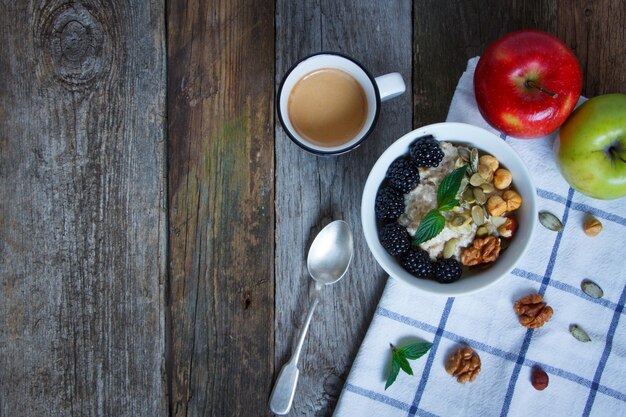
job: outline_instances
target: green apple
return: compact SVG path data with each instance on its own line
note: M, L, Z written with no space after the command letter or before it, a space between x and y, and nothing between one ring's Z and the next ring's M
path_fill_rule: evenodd
M614 199L626 196L626 94L609 94L592 98L577 108L561 127L555 147L555 151L560 171L567 182L576 190L593 198L602 199Z

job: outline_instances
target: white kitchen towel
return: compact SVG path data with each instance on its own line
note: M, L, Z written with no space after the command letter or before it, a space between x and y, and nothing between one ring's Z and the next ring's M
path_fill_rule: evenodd
M401 281L389 278L367 333L356 357L334 413L335 417L432 416L626 416L626 319L624 309L626 298L626 199L603 201L588 198L569 187L559 174L552 152L554 135L534 140L512 139L490 128L477 110L473 90L473 74L478 58L472 58L459 82L449 112L448 121L470 123L493 131L515 149L529 168L537 188L539 210L551 211L561 219L564 229L557 234L538 225L530 249L514 270L500 282L477 294L452 298L428 297L418 293ZM415 375L409 376L401 371L395 383L388 390L384 389L390 361L389 342L399 346L419 339L433 343L429 354L410 362ZM526 329L519 324L513 309L514 301L530 292L539 292L554 310L553 318L541 329ZM474 382L462 385L445 372L444 365L448 356L462 345L468 345L478 353L482 362L481 371ZM549 385L543 392L533 389L530 379L533 366L542 367L549 375ZM592 239L584 234L582 224L587 213L591 213L603 223L603 231ZM604 289L604 298L591 299L579 289L583 279L592 279ZM580 343L569 334L570 324L577 324L588 332L592 342Z

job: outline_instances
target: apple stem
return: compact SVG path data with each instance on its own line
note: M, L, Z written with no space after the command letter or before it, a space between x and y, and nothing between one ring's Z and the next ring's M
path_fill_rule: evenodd
M526 80L524 84L526 88L532 89L532 88L536 89L549 96L556 99L558 96L558 94L544 88L536 84L534 81L530 80Z

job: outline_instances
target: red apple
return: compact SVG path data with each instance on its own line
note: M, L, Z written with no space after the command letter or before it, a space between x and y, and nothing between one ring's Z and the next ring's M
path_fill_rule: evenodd
M582 85L582 75L579 63L570 49L561 41L551 34L535 30L523 30L510 33L492 43L481 56L476 68L474 78L474 89L479 110L485 119L495 128L511 136L519 138L535 138L544 136L554 131L563 123L573 110L580 96Z

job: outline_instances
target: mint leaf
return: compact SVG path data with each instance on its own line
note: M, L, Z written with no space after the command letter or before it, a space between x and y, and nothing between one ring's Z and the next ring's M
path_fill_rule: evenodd
M419 343L414 343L397 350L402 352L407 359L414 360L419 358L428 352L432 345L432 343L424 342L417 342Z
M449 174L444 178L439 186L438 191L437 200L440 208L445 199L451 198L455 198L459 190L461 182L467 170L468 166L467 164L461 167L456 169Z
M400 369L399 363L395 361L392 354L392 358L391 369L385 385L385 390L394 383L396 379Z
M413 372L407 359L404 354L399 350L396 349L392 354L393 361L398 363L399 367L405 372L410 375L413 375Z
M392 359L390 372L386 381L385 390L394 383L401 369L409 375L413 375L413 372L408 360L412 360L417 359L424 355L431 347L433 343L423 342L418 342L406 346L402 348L397 348L392 344L390 342L390 346L392 353Z
M440 233L443 229L445 225L445 219L441 213L436 209L434 209L428 212L420 224L413 238L413 245L418 245L422 243L431 239Z
M452 209L455 207L460 206L460 201L453 197L448 196L444 198L444 199L440 204L438 208L439 211L447 211Z

